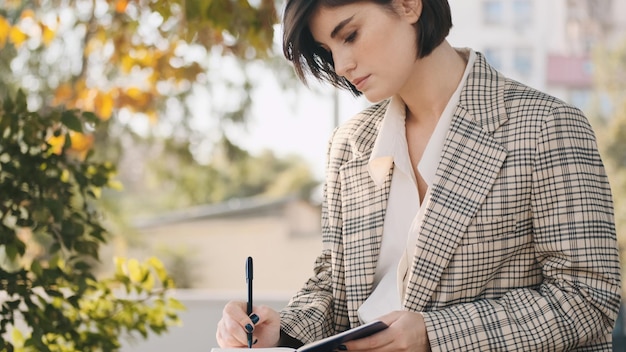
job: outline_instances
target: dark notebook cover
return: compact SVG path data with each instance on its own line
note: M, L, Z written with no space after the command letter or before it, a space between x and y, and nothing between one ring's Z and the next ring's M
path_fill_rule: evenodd
M339 346L348 341L363 338L385 329L389 326L381 321L373 321L371 322L335 335L310 343L298 348L296 352L331 352L337 350Z

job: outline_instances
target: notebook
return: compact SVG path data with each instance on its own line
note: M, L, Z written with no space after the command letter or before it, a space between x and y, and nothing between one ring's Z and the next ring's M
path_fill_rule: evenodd
M255 348L254 351L277 352L331 352L337 349L339 346L348 341L366 337L389 327L381 321L376 320L371 322L329 337L307 344L296 349L285 347L259 348ZM213 348L210 352L234 352L238 351L249 350L248 348Z

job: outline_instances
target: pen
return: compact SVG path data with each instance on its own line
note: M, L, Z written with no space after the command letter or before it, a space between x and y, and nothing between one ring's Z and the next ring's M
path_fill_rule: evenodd
M252 257L248 257L246 264L246 271L247 293L247 314L249 317L252 312L253 301L252 294L253 269L253 262ZM252 345L253 333L251 332L247 332L248 347L252 349Z

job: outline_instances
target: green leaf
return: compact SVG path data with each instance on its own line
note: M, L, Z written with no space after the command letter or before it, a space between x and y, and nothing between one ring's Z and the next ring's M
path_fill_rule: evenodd
M7 97L8 98L4 99L3 106L4 112L8 114L8 113L13 112L14 106L15 106L11 98Z
M101 120L97 117L97 115L92 112L88 111L83 111L82 113L82 117L87 121L93 123L97 123Z
M15 261L17 257L19 252L17 246L17 242L13 242L15 243L6 244L5 247L5 252L7 256L11 261Z
M77 117L73 111L67 110L62 113L61 120L62 123L71 130L82 133L83 131L83 127L82 123L78 117Z
M66 300L69 304L75 308L80 308L79 301L80 303L80 296L75 295L68 297Z
M26 96L23 90L19 89L17 93L15 101L16 103L17 111L20 112L27 112L27 109Z
M73 266L76 270L85 271L89 270L91 267L92 266L88 263L84 261L77 261L79 262L75 262Z
M50 246L49 251L50 254L55 254L60 251L61 247L61 244L59 242L55 242Z
M43 270L41 264L38 260L34 260L31 265L31 266L30 270L37 276L39 277L42 276Z
M51 297L63 297L63 294L57 290L51 289L45 289L46 294L47 294Z

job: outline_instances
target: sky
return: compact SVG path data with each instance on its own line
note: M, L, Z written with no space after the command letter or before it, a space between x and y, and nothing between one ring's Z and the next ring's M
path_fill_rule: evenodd
M335 112L334 101L335 89L319 85L309 88L302 86L295 92L291 91L285 92L280 89L277 82L268 75L268 79L264 80L261 86L253 95L253 106L247 130L236 138L240 145L254 153L264 149L271 149L279 156L294 154L301 156L310 164L311 170L315 176L321 179L324 173L327 145L334 127ZM356 98L347 92L337 91L339 124L344 122L370 104L362 97Z

